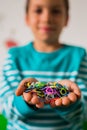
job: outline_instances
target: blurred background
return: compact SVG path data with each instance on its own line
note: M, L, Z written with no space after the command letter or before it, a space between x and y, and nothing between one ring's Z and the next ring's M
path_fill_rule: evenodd
M26 0L0 0L0 75L1 73L2 66L6 53L7 49L10 47L17 45L23 45L29 41L33 40L33 36L31 30L28 29L26 25L24 20L25 16L25 4ZM65 28L60 38L61 42L65 42L68 44L81 46L85 48L87 48L87 0L70 0L70 16L69 23L66 30L66 28ZM0 107L0 112L1 110L1 105Z

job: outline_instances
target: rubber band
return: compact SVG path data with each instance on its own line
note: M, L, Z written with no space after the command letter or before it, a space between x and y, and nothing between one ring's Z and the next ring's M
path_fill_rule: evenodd
M34 83L36 82L29 83L31 82L27 82L23 85L25 85L27 89L25 91L26 93L31 91L34 90L35 90L35 91L37 94L39 98L42 98L40 100L44 101L49 100L50 100L63 97L63 96L67 96L69 92L69 91L66 86L63 86L57 82L38 82Z

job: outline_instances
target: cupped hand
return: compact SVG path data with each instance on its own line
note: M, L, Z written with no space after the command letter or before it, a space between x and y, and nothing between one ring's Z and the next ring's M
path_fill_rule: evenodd
M32 104L36 106L38 108L43 108L44 107L44 103L40 101L40 100L34 90L31 91L26 93L27 92L23 92L26 90L26 86L23 85L27 82L33 83L31 82L37 82L37 80L33 78L27 78L23 80L22 80L19 85L17 89L16 88L16 92L15 92L17 96L21 96L22 95L24 99L28 104Z
M60 84L64 86L67 86L68 90L70 91L68 95L54 100L50 101L50 103L51 107L62 106L66 106L70 105L70 104L75 102L79 99L81 98L81 92L78 86L79 85L77 85L73 82L69 80L62 80L58 82Z

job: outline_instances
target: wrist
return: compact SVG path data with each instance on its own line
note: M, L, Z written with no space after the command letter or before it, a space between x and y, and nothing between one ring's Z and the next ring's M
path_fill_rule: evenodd
M36 111L39 109L35 106L36 105L30 104L25 101L28 106L32 109Z

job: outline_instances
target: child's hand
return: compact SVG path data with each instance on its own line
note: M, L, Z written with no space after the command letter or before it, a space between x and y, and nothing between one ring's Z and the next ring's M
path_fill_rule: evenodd
M23 92L23 97L24 99L27 103L35 105L37 108L43 108L44 107L44 103L40 101L37 95L34 91L32 91L27 93Z
M41 108L44 107L44 103L42 101L41 103L38 97L34 91L32 91L27 93L23 92L26 90L26 86L25 88L24 83L28 82L32 83L33 82L37 82L37 80L33 78L28 78L23 80L22 80L18 87L16 91L16 94L17 96L21 96L22 95L24 99L27 103L35 105L37 108Z
M64 86L67 86L68 90L69 88L70 93L68 95L61 98L55 99L57 100L52 100L50 103L51 107L62 106L67 106L71 104L72 103L76 102L78 98L79 99L81 96L81 92L78 86L73 82L69 80L62 80L59 82L57 82Z

